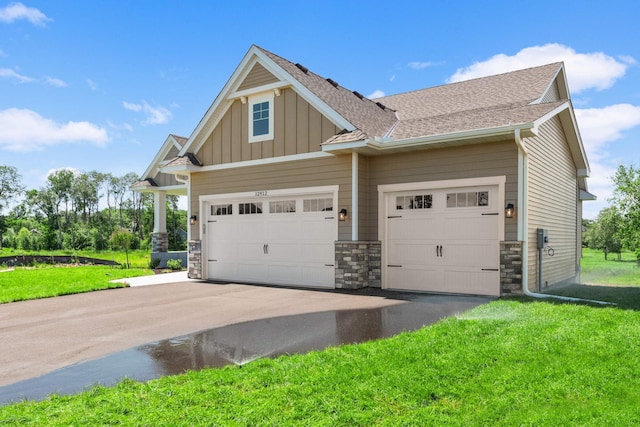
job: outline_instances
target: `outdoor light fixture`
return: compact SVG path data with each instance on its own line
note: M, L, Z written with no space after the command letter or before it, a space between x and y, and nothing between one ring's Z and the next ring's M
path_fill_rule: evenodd
M505 209L505 214L506 218L512 218L514 214L515 209L513 204L512 203L508 203Z
M345 221L347 218L347 209L344 208L340 210L339 215L339 221Z
M192 215L190 218L190 225L196 225L197 221L197 217L196 215Z

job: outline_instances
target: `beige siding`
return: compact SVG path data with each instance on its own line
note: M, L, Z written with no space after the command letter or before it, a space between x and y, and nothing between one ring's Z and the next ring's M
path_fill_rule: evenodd
M528 180L528 284L530 290L536 290L538 281L538 260L536 244L536 228L548 228L549 244L555 251L553 258L543 253L543 264L542 287L548 286L573 279L577 272L576 250L577 246L578 212L576 167L573 162L559 119L555 117L541 126L539 136L525 140L529 151Z
M506 176L505 202L513 202L517 210L517 148L513 140L508 141L461 146L449 148L407 152L388 156L370 157L366 166L369 181L366 195L362 194L366 199L367 204L361 215L363 223L360 228L360 239L365 240L378 240L378 185L481 177L492 176ZM516 218L505 221L505 240L517 240Z
M252 143L248 143L248 104L242 104L239 99L233 103L196 154L197 158L205 165L211 165L260 159L320 151L322 142L341 131L336 126L309 104L292 89L283 89L280 96L274 97L274 140Z
M178 150L175 146L171 148L168 153L164 158L163 160L170 160L174 158L178 155L179 150Z
M268 71L260 64L256 63L245 79L242 83L238 88L238 91L252 88L257 87L268 84L280 81Z
M338 206L334 207L336 212L345 207L351 213L351 155L288 162L207 172L195 173L191 175L191 211L200 217L199 196L208 195L294 188L310 187L332 185L339 185ZM339 224L339 240L351 240L351 222L345 222ZM197 239L200 231L199 227L192 227L192 238Z

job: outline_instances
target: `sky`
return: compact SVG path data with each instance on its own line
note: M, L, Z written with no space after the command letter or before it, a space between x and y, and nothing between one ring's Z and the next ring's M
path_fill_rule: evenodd
M15 166L28 189L44 187L48 173L63 168L111 173L120 176L133 171L141 176L170 132L188 138L253 43L372 98L564 60L574 108L590 165L589 189L599 200L584 203L584 217L594 219L613 193L612 177L620 164L640 167L640 29L640 1L617 1L437 1L264 1L146 0L128 1L24 0L20 2L0 0L0 165Z

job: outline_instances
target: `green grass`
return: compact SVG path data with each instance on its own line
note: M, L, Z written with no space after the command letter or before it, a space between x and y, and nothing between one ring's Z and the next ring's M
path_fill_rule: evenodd
M67 250L45 251L30 251L16 250L8 248L4 248L0 250L0 257L9 256L32 255L44 255L48 256L55 255L71 255L108 260L117 262L122 265L125 265L126 258L124 252L107 250L103 251L73 251ZM129 261L132 268L148 268L150 259L150 252L147 250L135 250L129 252Z
M0 303L4 303L64 295L127 286L120 283L109 283L109 280L153 274L152 270L135 268L129 269L123 269L119 267L97 266L40 266L33 268L17 268L12 271L0 272Z
M640 418L640 353L636 348L640 339L640 312L633 310L510 300L500 300L415 332L369 343L332 348L325 351L257 361L241 367L205 370L141 383L126 381L113 388L98 387L82 394L66 397L51 397L41 402L26 402L0 408L0 425L172 425L274 426L469 425L511 426L516 425L635 425Z
M615 285L640 285L640 267L637 265L635 253L626 251L622 253L622 258L619 262L616 254L609 254L608 260L604 260L604 255L602 251L589 249L583 249L583 256L581 261L582 271L582 281L585 283Z

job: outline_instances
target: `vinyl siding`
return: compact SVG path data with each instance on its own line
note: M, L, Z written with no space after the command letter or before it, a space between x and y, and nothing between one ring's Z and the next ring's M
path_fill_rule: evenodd
M175 158L178 154L179 151L174 145L169 151L167 155L164 158L164 160L169 160Z
M506 176L505 201L514 203L517 209L517 148L513 139L508 141L468 145L439 149L406 152L392 155L369 158L365 168L369 178L366 193L360 195L365 197L367 204L361 215L363 222L360 228L360 240L378 240L378 185L456 179L496 176ZM517 240L517 227L516 218L505 221L505 240Z
M547 92L542 99L542 103L555 102L561 100L556 80L555 79L553 83L550 87Z
M537 228L548 229L549 245L555 252L553 258L543 252L542 279L542 288L573 279L577 272L577 256L578 202L577 197L578 193L576 171L560 121L557 116L540 126L540 134L536 137L526 139L525 143L529 150L528 183L528 285L530 290L537 290L538 274Z
M339 132L338 128L294 91L290 88L281 90L280 96L274 96L274 140L252 143L248 143L248 104L244 104L239 100L234 101L202 146L195 155L205 165L212 165L306 153L320 151L322 142Z
M200 216L199 196L206 195L247 192L332 185L339 185L338 206L333 207L336 212L345 207L351 213L351 155L344 155L317 159L293 161L267 165L263 165L196 173L191 174L191 213ZM351 240L351 222L340 222L339 227L339 240ZM196 226L191 229L193 239L199 239L200 228Z
M252 69L237 90L239 91L253 88L272 83L280 81L268 71L260 64L256 63Z
M156 183L161 187L168 186L172 186L180 184L181 183L178 183L173 174L168 174L160 172L153 178Z

